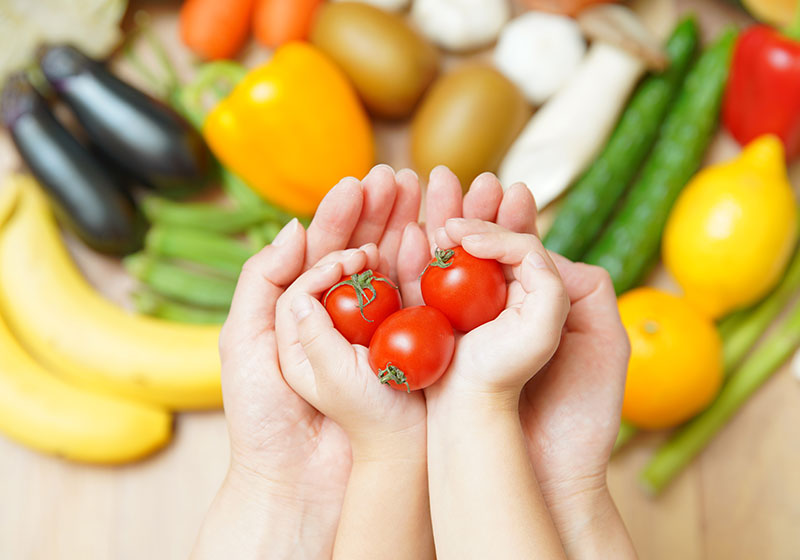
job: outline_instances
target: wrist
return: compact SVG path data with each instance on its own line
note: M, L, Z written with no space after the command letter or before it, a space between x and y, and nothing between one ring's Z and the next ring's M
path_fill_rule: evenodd
M426 425L424 422L396 430L374 432L376 431L352 431L348 433L351 444L354 465L367 463L408 462L426 462L427 436Z
M464 417L485 416L495 417L518 416L519 412L519 401L521 389L512 389L500 391L489 391L448 387L444 389L437 388L425 394L427 398L429 423L431 418L437 421L441 419L460 419Z
M615 506L603 474L569 481L547 482L540 485L542 493L567 554L571 558L636 558L623 522Z
M192 555L193 559L232 557L244 559L269 558L294 558L307 538L308 523L305 509L301 501L296 499L289 488L265 479L259 475L232 465L205 519Z

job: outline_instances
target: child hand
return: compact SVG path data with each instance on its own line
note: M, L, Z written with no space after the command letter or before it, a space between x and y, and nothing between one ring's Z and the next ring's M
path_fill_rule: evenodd
M375 244L368 244L358 249L331 253L295 281L278 300L276 328L281 369L288 384L303 398L323 414L341 426L350 438L355 461L361 453L377 453L376 448L393 453L403 452L403 448L389 445L393 438L410 436L421 440L424 447L425 403L421 393L405 394L382 386L369 364L367 347L351 345L335 328L319 298L342 277L377 267L381 259Z
M446 393L465 393L505 396L515 407L523 385L553 356L560 341L562 328L569 309L569 303L563 283L555 265L537 237L531 234L512 233L495 224L474 219L451 219L434 234L438 247L445 249L460 245L469 253L478 258L497 260L503 264L509 282L506 307L497 318L466 333L457 341L455 353L450 366L439 384L427 390L434 399Z

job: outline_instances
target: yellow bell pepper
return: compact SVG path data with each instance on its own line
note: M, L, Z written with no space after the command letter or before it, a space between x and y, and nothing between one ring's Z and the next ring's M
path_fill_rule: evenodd
M351 85L339 69L320 51L307 43L293 42L278 48L270 61L248 73L226 98L216 105L205 120L203 134L212 151L225 166L240 176L265 199L294 213L311 215L330 188L346 175L361 177L369 170L374 158L373 138L370 123Z

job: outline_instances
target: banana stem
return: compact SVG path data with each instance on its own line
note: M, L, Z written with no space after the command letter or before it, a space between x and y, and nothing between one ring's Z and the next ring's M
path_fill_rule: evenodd
M158 197L151 196L143 199L141 208L151 223L199 229L220 233L239 233L270 218L270 211L262 208L252 208L230 209L207 203L199 203L175 202Z
M189 306L160 296L148 290L140 289L132 294L134 305L138 312L158 318L175 322L194 324L222 324L227 316L227 311Z
M237 278L243 264L252 254L251 250L243 244L222 234L197 229L157 224L148 231L145 242L146 249L151 255L167 259L174 259L192 262L209 267L215 271L233 279Z
M679 430L664 444L657 451L640 475L643 486L651 494L657 494L696 456L754 392L788 359L800 345L800 301L798 301L785 319L774 333L765 340L741 365L730 377L711 406Z
M124 258L124 264L129 273L150 288L157 294L183 303L222 310L229 309L236 283L233 279L208 275L186 269L170 262L154 258L145 253L137 253Z

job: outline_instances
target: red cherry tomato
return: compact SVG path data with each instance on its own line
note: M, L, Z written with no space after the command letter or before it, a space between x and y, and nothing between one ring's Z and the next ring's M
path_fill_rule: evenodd
M343 279L327 291L323 300L324 304L337 330L352 344L368 345L376 329L387 317L401 308L401 299L397 287L385 276L371 270L366 270Z
M369 363L381 381L394 389L408 392L426 387L438 380L448 367L454 351L455 339L453 329L444 314L430 306L418 306L403 309L391 315L376 330L369 347Z
M428 265L421 278L421 290L425 304L442 311L455 329L466 332L494 319L503 311L506 302L507 286L502 267L497 261L477 258L469 254L461 246L450 250L437 249L434 260Z

